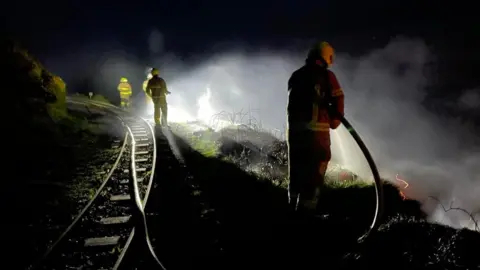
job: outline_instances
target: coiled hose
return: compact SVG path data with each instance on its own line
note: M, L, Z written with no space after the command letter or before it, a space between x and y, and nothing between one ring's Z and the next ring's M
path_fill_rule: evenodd
M376 196L376 207L373 219L369 229L359 240L362 240L369 236L370 234L378 229L379 223L384 211L384 198L383 185L380 178L376 165L371 155L366 146L356 131L350 123L345 117L341 116L341 123L345 126L356 142L360 148L368 163L372 173L374 179Z

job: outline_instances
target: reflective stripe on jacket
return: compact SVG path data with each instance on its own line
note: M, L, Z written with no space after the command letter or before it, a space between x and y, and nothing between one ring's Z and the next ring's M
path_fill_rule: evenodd
M121 82L118 86L117 88L121 95L130 95L132 94L132 90L131 85L127 82Z
M148 82L146 88L147 94L151 94L151 96L155 98L156 97L165 96L167 93L167 87L165 81L161 78L157 76L153 76Z

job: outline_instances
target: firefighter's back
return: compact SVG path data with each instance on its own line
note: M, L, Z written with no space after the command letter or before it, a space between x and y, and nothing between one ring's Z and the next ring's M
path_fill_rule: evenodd
M162 77L154 76L148 82L147 87L151 89L152 93L152 97L159 97L165 95L166 95L166 84Z
M330 87L328 80L328 72L326 68L316 65L309 65L307 64L294 72L289 81L289 92L287 110L289 127L295 129L296 126L306 124L312 121L313 112L315 102L321 110L326 110L327 106L321 103L326 103Z
M119 87L117 87L120 92L125 93L127 94L131 92L131 87L129 83L127 82L120 82L118 86Z

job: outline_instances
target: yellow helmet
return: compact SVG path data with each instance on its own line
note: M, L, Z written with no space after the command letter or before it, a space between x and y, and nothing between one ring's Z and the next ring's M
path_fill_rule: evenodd
M159 75L159 70L156 68L152 68L151 73L152 76Z
M128 82L127 78L125 77L121 77L120 82L124 83Z
M333 64L335 55L335 52L333 48L328 42L323 41L315 44L310 50L308 54L308 58L314 60L318 60L323 59L329 68L332 64Z

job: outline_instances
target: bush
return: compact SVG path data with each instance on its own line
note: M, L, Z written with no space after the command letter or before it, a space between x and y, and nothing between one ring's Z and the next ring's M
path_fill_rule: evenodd
M16 113L24 114L25 118L33 117L24 111L32 112L36 115L41 112L43 116L49 116L53 121L57 121L67 116L66 105L66 83L59 77L46 70L43 65L16 42L5 38L2 43L1 53L4 60L0 63L4 71L2 80L8 88L9 94L13 95L12 100L12 110L20 110Z
M92 100L105 103L111 104L111 102L105 97L101 95L95 95L95 94L92 96Z

